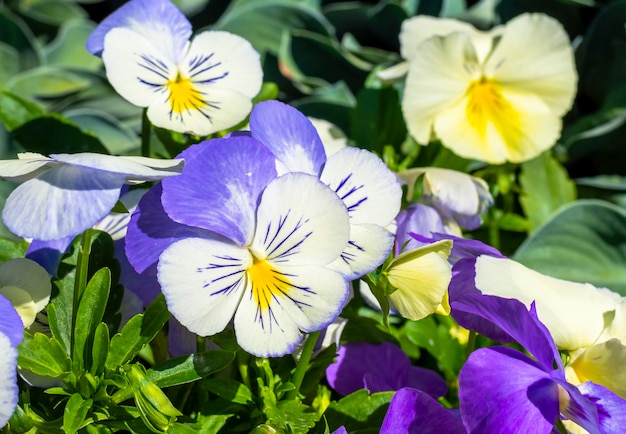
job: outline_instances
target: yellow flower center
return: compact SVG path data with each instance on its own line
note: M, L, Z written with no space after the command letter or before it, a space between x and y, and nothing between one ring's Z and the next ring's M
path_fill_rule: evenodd
M280 272L265 260L260 260L254 257L253 264L247 270L248 277L252 288L253 298L262 311L267 310L271 304L274 297L285 295L289 293L293 286L289 281L284 274Z
M492 124L500 135L508 145L513 146L519 144L523 135L520 122L519 115L510 102L505 99L502 94L501 86L493 80L483 78L470 84L468 91L468 101L466 109L466 113L469 124L478 131L481 137L485 138L488 131L488 125Z
M167 86L170 94L168 99L173 112L179 114L185 111L201 108L207 106L206 102L203 100L202 93L195 88L190 78L182 78L179 73L176 78L176 79L168 81Z

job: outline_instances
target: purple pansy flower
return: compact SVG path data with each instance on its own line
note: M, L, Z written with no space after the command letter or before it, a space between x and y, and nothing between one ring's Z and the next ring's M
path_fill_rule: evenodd
M433 371L412 365L407 355L396 345L389 343L374 344L366 342L347 343L339 347L337 360L327 368L326 373L327 380L332 388L342 395L347 395L361 389L367 389L371 393L398 390L404 387L410 387L422 390L435 398L445 395L447 391L446 381Z
M446 409L428 394L420 390L408 387L400 389L394 394L380 430L380 434L395 434L399 433L414 434L467 434L467 431L460 420L454 415L453 410Z
M275 158L265 146L253 138L237 135L228 138L211 140L189 148L180 155L188 160L186 169L176 182L163 182L145 195L131 219L126 239L126 251L130 262L140 274L156 266L158 279L172 314L189 330L204 337L220 332L233 320L237 340L244 350L259 356L278 356L291 352L301 340L303 333L323 329L337 317L348 294L345 277L327 266L345 250L349 234L348 211L336 194L314 176L303 173L289 173L277 178Z
M455 303L464 311L470 312L492 323L522 345L534 358L511 348L503 347L482 348L473 352L461 370L459 377L459 396L462 420L469 433L502 432L551 432L558 418L568 419L592 433L613 432L608 430L611 425L626 420L626 403L604 387L596 386L586 389L580 389L566 381L562 362L553 340L545 326L538 319L533 304L529 312L523 304L517 300L477 294L470 294Z
M154 125L176 131L205 135L233 126L244 119L252 107L251 99L259 92L262 84L262 72L259 55L245 39L231 33L220 31L207 31L199 33L190 41L192 30L190 22L169 0L131 0L101 22L89 37L86 46L91 53L102 57L109 82L123 98L140 107L147 107L147 115Z
M23 324L19 315L9 300L0 295L0 428L5 426L15 410L18 402L17 370L17 347L21 342L23 338Z

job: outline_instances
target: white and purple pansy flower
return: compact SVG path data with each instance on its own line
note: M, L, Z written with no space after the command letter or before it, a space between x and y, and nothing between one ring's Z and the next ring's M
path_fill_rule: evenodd
M233 126L245 118L252 107L251 99L260 91L263 76L259 55L245 39L230 33L221 31L207 31L199 33L190 41L192 26L185 16L168 0L131 0L105 19L93 32L87 40L87 48L91 53L102 57L109 82L123 98L140 107L147 107L147 116L154 125L180 132L191 133L204 136Z
M20 316L12 305L10 301L2 296L0 296L0 428L5 426L14 412L18 402L17 370L17 347L21 342L23 338L23 324Z
M275 157L263 144L250 137L237 135L228 138L211 140L189 148L180 155L188 162L181 177L165 180L145 195L131 219L126 239L126 251L130 262L140 274L156 266L157 276L171 312L190 331L203 336L215 335L233 321L238 342L246 352L260 356L280 356L293 351L305 333L319 330L329 325L339 314L348 295L345 276L328 266L345 251L350 229L348 211L336 194L316 177L305 173L289 173L277 177Z
M330 187L344 203L350 216L350 241L340 257L333 263L333 267L352 280L370 272L381 264L390 253L394 240L393 233L387 229L393 222L400 209L402 191L396 176L376 155L363 149L346 147L327 157L321 140L312 122L296 109L278 101L266 101L256 105L250 114L250 132L253 137L266 145L275 156L279 173L292 172L303 172L319 177L322 182Z
M48 157L33 153L18 154L18 159L0 161L0 178L23 183L8 196L2 215L3 221L12 232L21 237L46 241L72 237L90 228L109 213L118 200L123 185L158 180L177 175L181 172L184 165L184 160L165 160L142 157L114 156L91 153L63 154L52 154Z

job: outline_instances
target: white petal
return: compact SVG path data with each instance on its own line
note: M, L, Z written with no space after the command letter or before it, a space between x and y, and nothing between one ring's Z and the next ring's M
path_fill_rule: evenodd
M25 238L31 238L47 241L76 235L91 227L110 212L118 199L120 190L124 182L125 176L67 165L60 165L17 187L7 199L3 212L3 219L8 228L14 233Z
M0 177L13 181L22 182L35 177L46 170L50 167L55 165L54 160L39 154L27 153L27 158L24 153L22 154L18 154L18 159L6 160L0 160Z
M36 312L42 311L48 303L51 295L51 285L50 278L45 269L35 262L31 260L22 258L15 258L0 264L0 287L11 286L20 288L27 292L35 305Z
M437 115L454 104L465 95L471 81L479 76L480 72L477 55L471 41L467 35L457 33L442 37L435 37L427 40L418 47L415 57L411 62L402 101L402 111L409 131L416 141L422 144L426 144L430 141L432 125Z
M276 264L303 265L325 265L336 259L347 245L349 233L348 212L336 194L314 176L301 173L288 173L271 182L264 191L257 212L257 227L251 250L258 259L270 258Z
M167 97L167 90L165 86L168 81L176 78L177 70L174 64L168 59L149 41L143 36L127 28L115 28L106 33L102 57L109 82L121 96L133 104L142 107L147 107L157 98Z
M249 113L252 107L250 98L236 90L222 88L206 84L193 85L193 90L189 90L176 97L170 97L171 93L159 97L150 104L148 111L148 117L154 125L180 132L184 132L204 136L234 126L245 118Z
M326 156L328 158L347 146L348 139L343 132L335 125L323 119L308 117L315 128L323 145Z
M339 258L332 263L330 267L342 273L349 280L353 280L372 271L382 264L388 256L393 246L394 239L394 235L382 227L377 225L365 224L352 224L350 230L350 240L346 248L341 254Z
M30 327L34 322L37 315L37 310L34 301L28 292L18 287L10 286L0 287L0 295L9 300L19 315L25 328Z
M403 58L410 60L417 56L416 53L419 45L426 40L434 36L445 36L457 32L466 34L471 40L476 49L480 63L486 58L492 47L493 40L493 36L500 32L500 28L497 27L490 32L484 32L477 30L471 25L458 20L420 15L408 19L403 21L399 37L401 46L400 50Z
M132 214L138 205L139 201L148 190L143 188L138 188L129 191L119 199L129 212L123 213L112 212L106 216L95 225L94 224L94 229L105 231L111 236L114 241L120 240L126 236L128 224Z
M348 209L351 224L374 224L387 227L399 212L402 193L401 187L394 173L375 155L368 151L356 148L345 148L338 152L328 159L321 174L320 179L336 192Z
M158 279L167 302L168 308L178 321L191 331L202 336L209 336L222 331L232 318L243 294L245 283L245 270L252 261L248 252L230 242L195 238L187 238L173 244L164 251L160 257L158 265Z
M90 153L78 153L74 154L50 154L54 160L63 162L84 168L95 169L116 174L124 175L127 182L148 181L155 181L180 174L184 166L184 160L180 159L173 159L169 160L135 156L113 156L104 154Z
M485 75L507 86L534 93L544 101L556 115L561 116L571 108L577 87L577 77L573 51L567 34L558 21L544 14L523 14L508 22L499 41L485 66Z
M498 87L494 85L494 90L497 94L497 104L490 105L479 115L468 116L468 105L473 103L467 96L437 116L434 127L436 134L446 146L462 157L479 160L498 165L506 161L521 162L533 158L553 146L559 136L561 128L561 121L539 97L529 93L524 93L510 87Z
M294 267L277 265L267 261L262 267L271 267L259 272L249 272L249 283L235 317L235 330L239 344L247 351L258 356L279 356L292 352L301 339L301 331L308 332L320 330L332 322L339 315L348 294L346 282L342 275L322 267L300 266ZM264 270L274 270L270 275Z
M409 61L404 61L378 72L376 75L377 78L381 80L390 82L404 78L407 74L409 69Z
M195 84L209 84L213 87L231 90L235 90L250 99L257 95L262 85L263 75L259 55L248 41L239 36L223 31L205 31L194 37L186 54L179 64L182 76L190 77Z
M477 288L485 294L509 298L516 298L528 306L535 300L538 317L546 325L553 337L556 344L560 349L573 350L593 344L600 335L605 326L604 314L615 309L622 297L604 288L597 288L591 285L567 281L546 276L529 269L511 259L490 257L483 255L477 258L475 283Z
M430 196L434 204L439 210L445 212L444 217L448 219L452 218L452 213L458 213L468 215L473 215L478 214L480 202L475 183L472 176L461 172L440 168L430 167L424 169L425 174L425 193Z
M18 400L18 393L16 369L17 365L17 350L12 346L10 341L6 335L0 333L0 427L4 427L15 410Z

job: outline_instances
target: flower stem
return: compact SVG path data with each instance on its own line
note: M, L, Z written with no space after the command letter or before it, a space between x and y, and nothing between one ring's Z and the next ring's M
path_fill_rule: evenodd
M141 145L141 150L142 156L150 157L150 148L151 124L147 116L147 108L143 109L142 120Z
M312 354L320 334L320 331L309 333L303 346L302 352L291 381L295 388L287 393L286 398L288 400L292 400L297 398L305 374L308 369Z
M82 233L80 242L76 268L75 270L74 289L72 309L72 327L71 340L72 354L73 354L75 331L75 327L78 307L82 294L87 285L89 263L89 259L91 248L91 244L94 232L92 229L88 229Z
M250 389L251 388L248 362L249 358L249 354L242 351L238 351L236 356L237 360L238 368L243 384Z
M467 345L466 350L466 359L473 352L476 346L477 333L474 331L470 330L469 333Z

